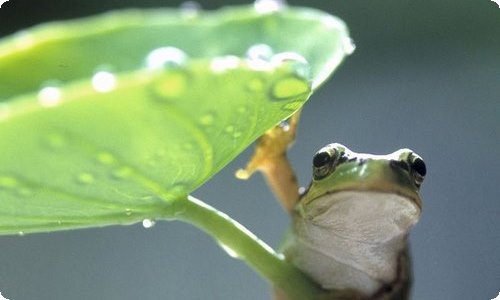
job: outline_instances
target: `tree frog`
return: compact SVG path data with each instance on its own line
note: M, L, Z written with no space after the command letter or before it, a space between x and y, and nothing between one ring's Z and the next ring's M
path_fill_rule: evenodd
M312 158L313 179L308 188L299 193L296 177L286 157L286 150L294 139L299 114L291 118L287 126L276 126L259 140L255 154L245 169L237 173L238 178L247 178L255 171L261 171L283 206L291 216L292 224L282 249L285 258L309 276L326 291L319 299L355 299L386 300L407 299L411 282L411 268L408 251L408 234L411 227L418 221L422 207L419 190L426 173L426 166L421 157L409 149L402 149L387 155L376 155L356 153L337 143L328 144L319 150ZM282 300L290 299L283 293L277 290L275 299Z

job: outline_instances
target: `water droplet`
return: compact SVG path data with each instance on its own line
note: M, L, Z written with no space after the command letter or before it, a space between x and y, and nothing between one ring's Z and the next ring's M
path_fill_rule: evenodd
M163 47L155 49L148 54L146 58L146 64L148 68L153 69L172 68L176 68L186 63L188 57L185 52L175 47L167 46L168 47Z
M142 226L147 229L151 228L155 225L155 221L154 221L150 219L144 219L142 222Z
M4 121L8 119L11 113L11 109L9 105L5 103L0 103L0 122Z
M272 49L269 45L265 44L255 44L257 45L252 45L247 51L246 55L247 59L252 60L261 60L270 61L274 54Z
M107 152L99 152L97 156L97 160L101 163L107 165L113 164L115 162L115 158L111 153Z
M224 131L228 133L230 133L234 131L235 129L235 127L231 125L230 125L226 127L225 127Z
M18 234L19 236L23 236L26 234L22 231L19 231Z
M132 171L133 170L128 167L121 167L119 168L114 170L112 174L112 176L116 179L123 179L131 175Z
M202 8L201 4L195 1L186 1L182 3L181 3L180 7L181 13L184 17L189 18L193 18L198 16L200 11L202 10Z
M307 60L302 56L299 54L295 52L282 52L273 56L272 59L273 64L278 65L285 63L292 62L292 63L297 62L304 64L307 64Z
M271 60L274 54L272 49L269 45L265 44L257 44L252 46L247 50L246 55L248 65L250 69L264 71L268 70L272 70L273 65L271 64Z
M249 90L253 92L259 92L263 90L265 85L265 84L262 79L256 78L252 78L254 79L249 80L247 84L248 91Z
M215 120L215 116L214 113L207 113L200 118L199 122L200 124L205 126L209 126L213 124Z
M271 100L276 101L290 100L301 96L305 96L309 94L311 89L309 84L305 80L295 76L289 76L279 80L272 86L271 91Z
M95 181L94 175L90 174L91 173L83 172L85 173L80 173L77 178L78 183L85 184L90 184Z
M254 5L255 10L259 13L269 13L276 12L281 10L287 6L287 4L285 0L255 0Z
M235 131L233 134L233 138L238 138L242 136L242 132L238 131Z
M48 145L49 148L54 149L60 149L66 146L67 141L66 140L64 136L58 133L53 133L51 134L50 134L46 137L44 142Z
M187 89L188 84L187 79L185 72L179 71L169 72L161 77L159 80L155 81L154 86L154 90L157 95L160 96L162 101L169 100L177 98L183 94Z
M125 212L126 216L131 216L132 214L132 210L130 208L126 208L128 209L125 209Z
M241 59L240 58L236 56L229 55L227 56L217 57L213 58L210 64L210 67L212 71L216 73L220 73L228 70L237 68L240 64L241 63Z
M93 174L86 172L82 172L84 173L80 173L77 178L78 183L83 184L90 184L94 182L95 180L95 178Z
M15 177L9 176L0 176L0 188L4 188L8 189L17 187L19 183L17 179Z
M304 187L299 187L298 191L300 196L301 195L302 195L306 192L306 188Z
M97 71L93 76L91 80L92 85L94 89L98 92L104 93L107 92L111 91L116 87L117 81L115 75L110 72L106 71Z
M39 91L38 96L38 100L41 106L46 107L52 107L56 106L61 103L62 94L60 89L54 86L45 86Z
M228 246L222 243L223 242L218 242L219 246L231 257L237 259L241 258L240 257L237 252Z
M355 51L356 47L355 43L354 42L351 38L347 37L345 38L344 38L342 42L342 46L344 51L347 55L350 55Z
M273 66L278 67L283 66L287 66L291 67L294 72L301 77L306 78L310 78L310 66L305 58L299 54L294 52L284 52L276 54L272 57L271 62Z
M285 132L288 132L290 130L290 126L288 121L283 121L279 123L279 127Z

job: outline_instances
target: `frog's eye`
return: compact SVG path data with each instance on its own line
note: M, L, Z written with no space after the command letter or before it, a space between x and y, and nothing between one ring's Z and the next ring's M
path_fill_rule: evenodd
M332 148L327 148L325 147L316 153L313 158L313 175L315 180L321 179L327 176L333 170L337 155L337 151Z
M411 173L412 173L414 177L415 183L419 187L423 181L426 174L426 167L425 163L422 158L421 158L415 154L412 154L409 158L409 162Z

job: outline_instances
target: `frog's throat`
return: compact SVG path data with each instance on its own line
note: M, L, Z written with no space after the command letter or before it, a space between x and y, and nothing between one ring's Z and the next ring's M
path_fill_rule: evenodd
M341 191L343 192L325 194L309 204L296 211L294 225L294 240L287 246L286 254L290 256L296 265L327 289L355 289L366 295L372 295L384 285L393 283L397 278L398 257L407 245L407 236L410 229L418 220L420 215L420 210L417 205L406 197L393 193L388 193L360 191Z

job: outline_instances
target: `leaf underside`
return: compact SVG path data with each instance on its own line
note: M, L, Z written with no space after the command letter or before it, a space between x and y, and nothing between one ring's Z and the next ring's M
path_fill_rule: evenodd
M268 129L300 108L310 95L337 66L345 55L344 45L348 35L342 22L321 12L305 9L289 9L269 14L260 14L247 6L205 13L192 17L175 10L126 10L75 21L43 25L15 35L0 42L0 234L13 234L132 223L148 218L160 218L170 214L176 201L183 201L187 195L216 173ZM166 61L162 68L147 66L146 59L157 48L171 54L178 50L186 56L180 61ZM260 44L267 45L273 55L252 60L246 56L249 48ZM272 60L284 52L293 52L305 58L307 64L291 55L280 61Z

